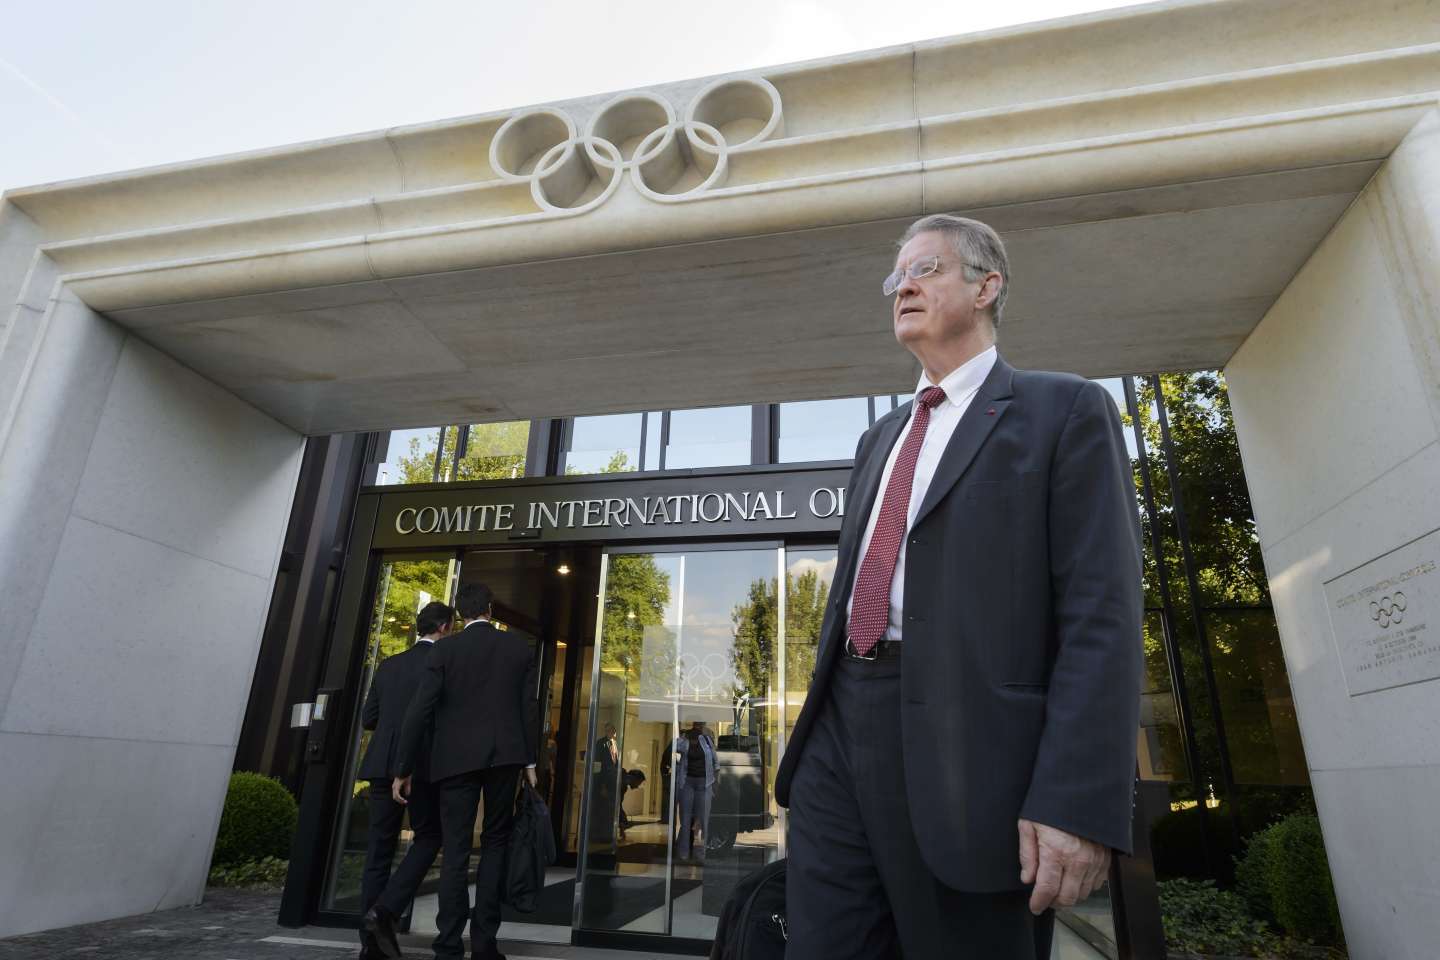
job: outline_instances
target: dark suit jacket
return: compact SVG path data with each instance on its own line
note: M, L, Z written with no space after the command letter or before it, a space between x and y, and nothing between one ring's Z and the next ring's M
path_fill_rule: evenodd
M1141 663L1142 574L1138 515L1129 460L1116 407L1104 388L1071 375L1016 370L999 359L957 426L908 535L905 569L901 705L906 796L920 847L937 878L962 892L1019 889L1017 819L1023 817L1129 852ZM859 557L858 550L888 455L911 411L909 404L880 419L862 438L856 453L830 605L824 621L810 692L777 774L776 796L783 806L845 639L846 610Z
M398 762L398 749L402 726L409 704L420 684L432 645L424 642L418 642L406 651L386 658L378 665L362 711L362 727L374 731L356 778L374 781L391 778ZM415 770L417 779L428 780L428 757Z
M417 692L411 702L403 725L397 775L404 777L414 769L425 731L434 730L430 755L430 777L432 781L496 766L536 763L539 726L536 659L524 637L514 632L499 630L485 620L436 642Z

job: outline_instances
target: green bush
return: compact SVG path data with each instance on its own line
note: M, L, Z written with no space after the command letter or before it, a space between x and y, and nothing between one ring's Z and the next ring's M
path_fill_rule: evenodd
M216 866L211 869L208 880L209 886L224 887L252 888L261 887L270 888L283 886L288 872L288 862L271 856L258 861L249 861L229 866Z
M287 789L277 780L253 773L237 772L231 776L217 835L212 865L227 867L246 862L287 857L298 817L298 805Z
M1308 814L1294 814L1268 829L1266 864L1267 887L1272 911L1278 923L1290 934L1322 944L1339 943L1341 930L1338 909L1318 818Z
M1243 856L1236 859L1235 868L1235 891L1244 899L1255 916L1273 922L1275 918L1269 887L1271 844L1273 825L1252 835L1248 840Z
M1264 922L1251 917L1243 898L1234 893L1217 889L1212 881L1177 879L1159 883L1159 897L1165 936L1171 950L1184 953L1220 954L1235 956L1270 956L1275 948L1275 939Z

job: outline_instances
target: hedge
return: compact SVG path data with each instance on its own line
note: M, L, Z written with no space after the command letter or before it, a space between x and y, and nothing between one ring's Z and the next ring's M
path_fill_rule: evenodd
M290 793L278 780L247 772L237 772L231 776L217 835L212 866L224 867L271 858L284 859L288 856L298 817L298 805Z

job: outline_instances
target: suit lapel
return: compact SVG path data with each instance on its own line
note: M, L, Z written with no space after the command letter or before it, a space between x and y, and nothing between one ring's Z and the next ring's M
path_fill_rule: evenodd
M997 356L994 366L954 430L911 527L917 527L928 514L958 481L968 468L986 440L1005 413L1011 401L1014 369Z
M884 425L862 467L853 474L849 492L856 497L846 505L847 516L853 515L857 533L848 542L846 552L837 565L836 584L841 587L840 598L847 598L858 560L857 556L871 510L879 493L878 488L890 452L900 433L909 419L908 415L894 417Z

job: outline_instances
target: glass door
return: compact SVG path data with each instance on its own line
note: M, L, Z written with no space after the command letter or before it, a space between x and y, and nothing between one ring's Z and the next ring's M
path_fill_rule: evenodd
M769 787L783 743L785 682L780 640L784 630L784 602L777 589L784 572L784 552L778 545L612 551L603 558L586 755L582 763L585 795L578 927L593 930L712 939L721 908L740 878L782 854L783 832Z
M409 648L415 637L414 624L418 611L433 600L450 603L459 569L455 555L385 558L376 588L360 690L368 691L376 667L384 659ZM342 792L332 853L322 900L322 910L358 914L369 821L368 781L356 779L355 772L372 735L356 723L347 753L344 781L348 788ZM407 821L395 858L403 857L411 838Z

